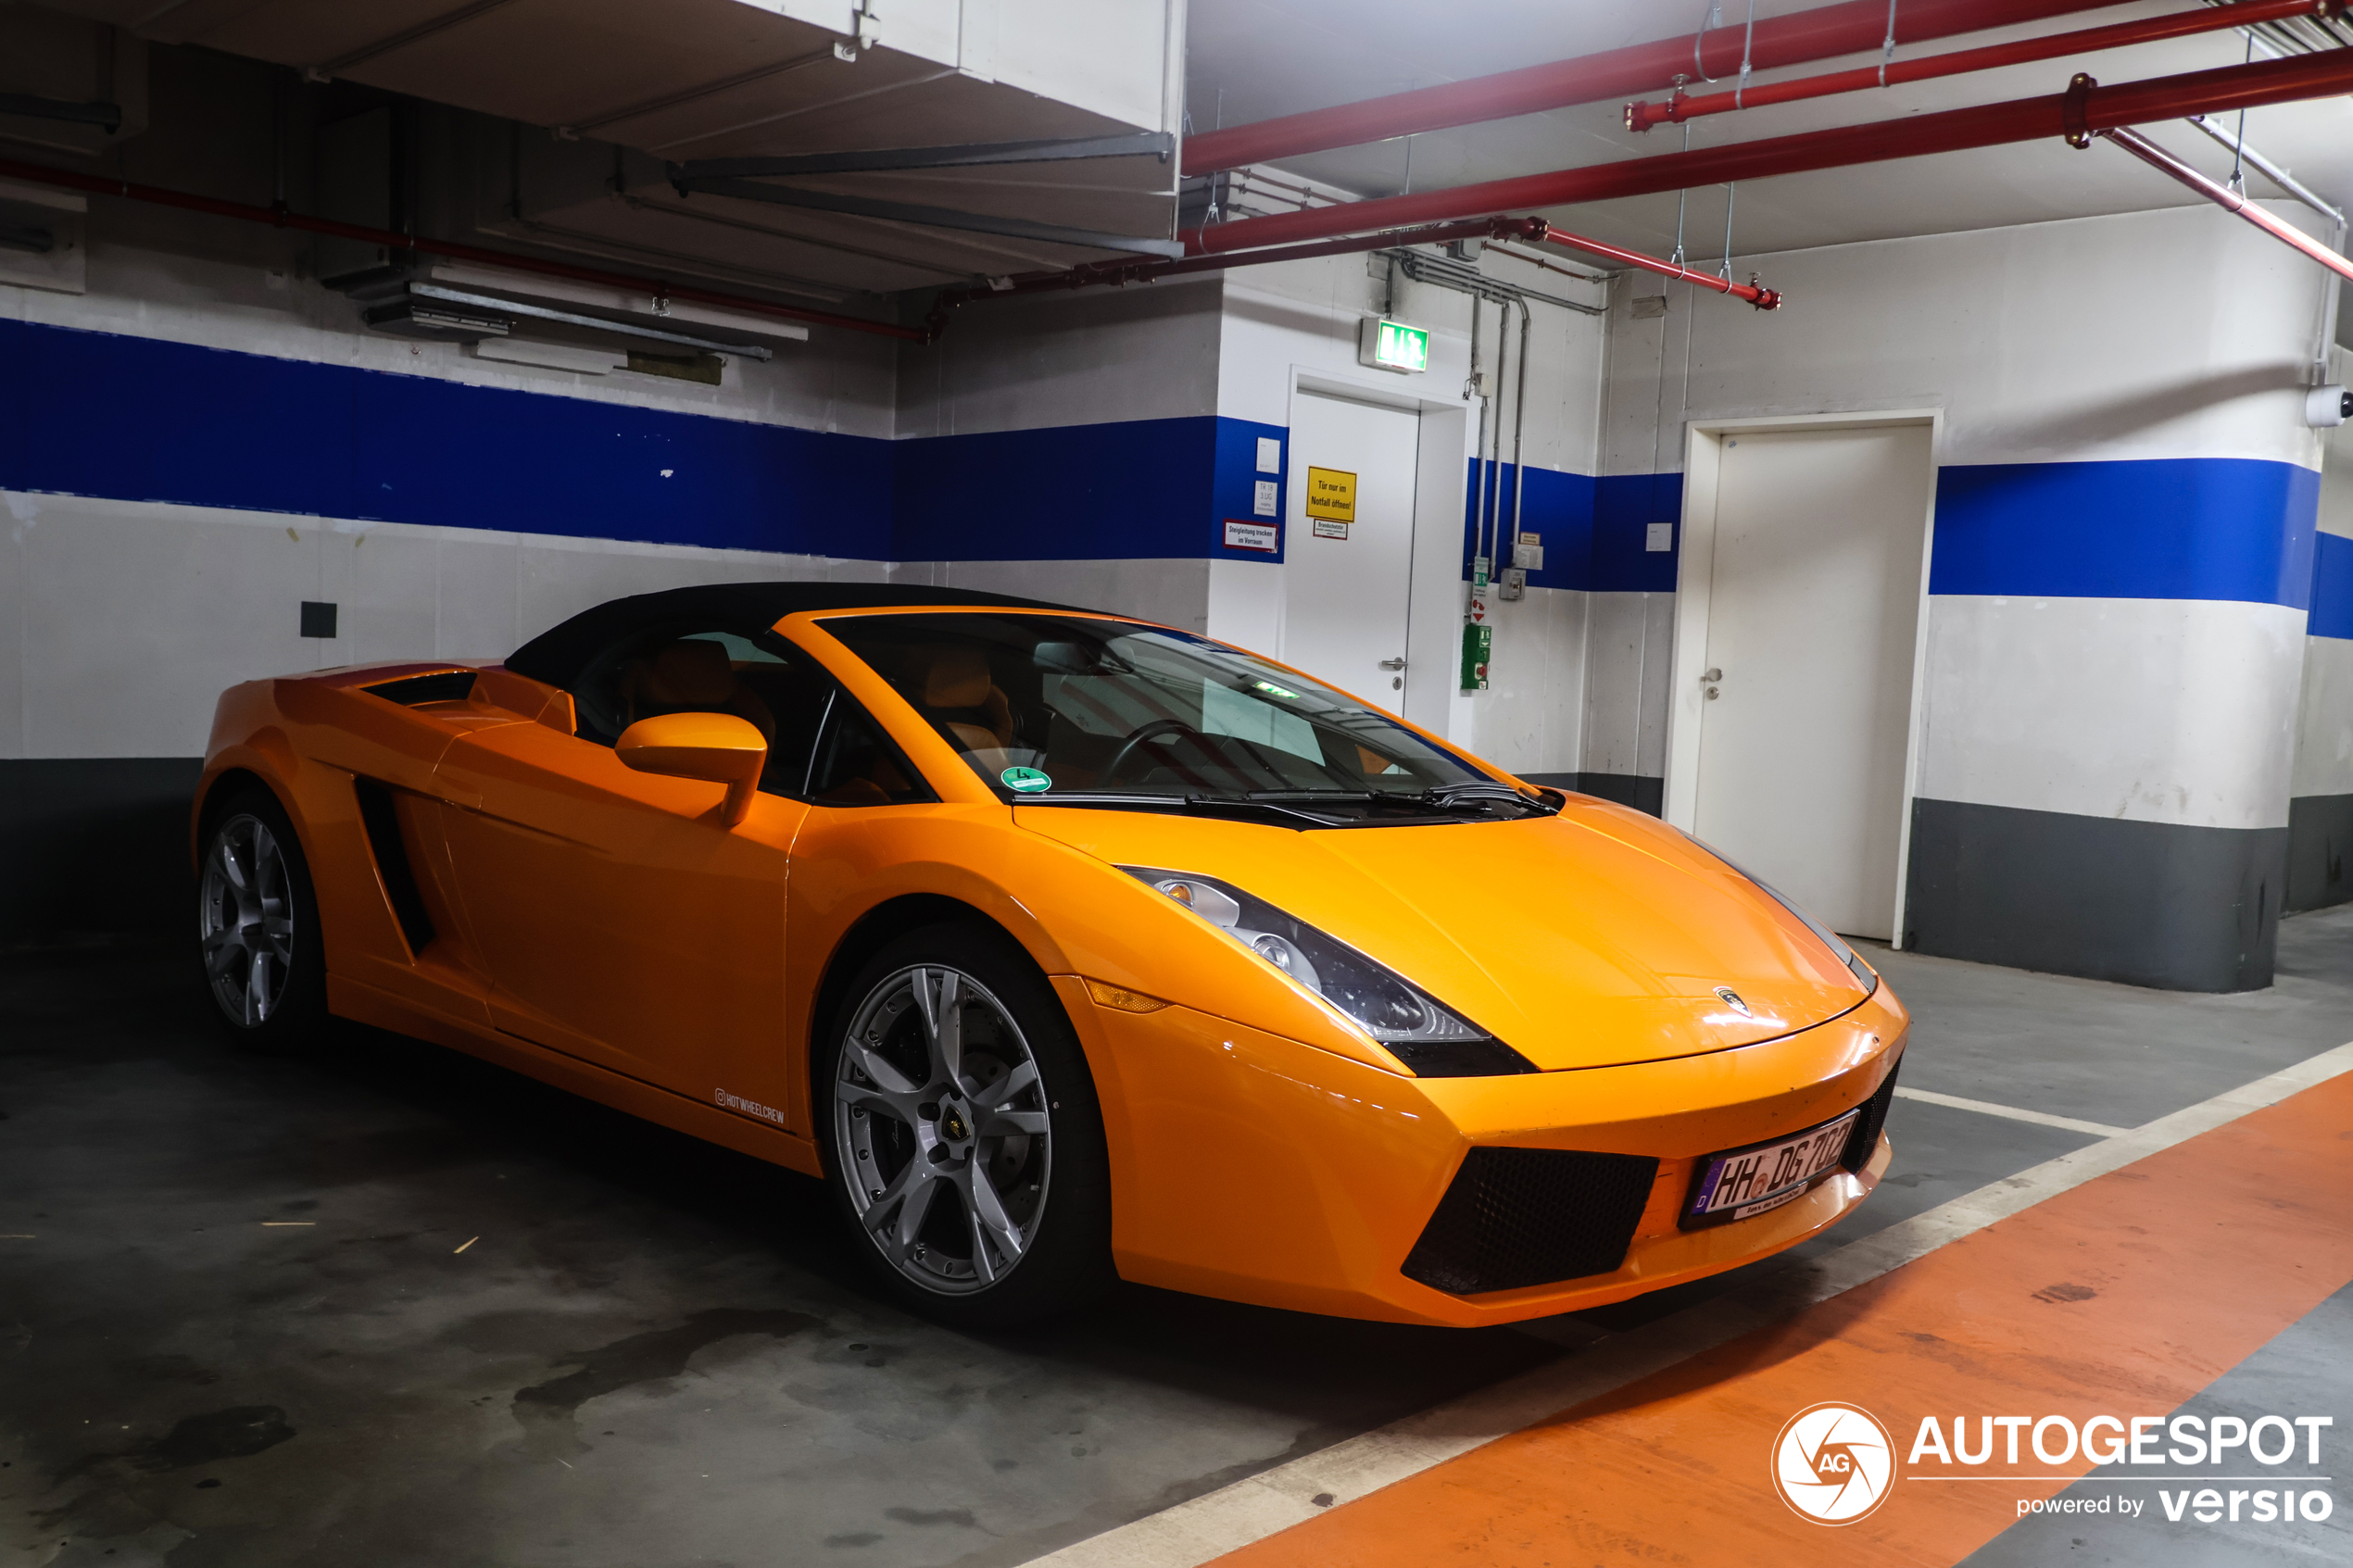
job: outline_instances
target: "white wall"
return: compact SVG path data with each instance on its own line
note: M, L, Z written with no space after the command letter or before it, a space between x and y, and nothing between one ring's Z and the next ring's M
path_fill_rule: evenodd
M2292 792L2295 797L2353 796L2353 639L2313 635L2306 639ZM2321 533L2353 539L2353 426L2341 426L2326 433L2318 524ZM2333 379L2341 385L2353 370L2353 353L2337 346L2333 349Z
M1390 301L1386 267L1349 256L1237 270L1227 274L1216 407L1221 415L1289 427L1299 381L1422 400L1425 412L1409 654L1414 676L1405 713L1515 772L1565 772L1578 768L1587 650L1587 594L1535 587L1522 602L1485 601L1496 633L1490 690L1468 696L1458 691L1460 626L1467 591L1460 571L1466 474L1478 434L1478 408L1463 397L1470 365L1471 300L1461 293L1403 280ZM1591 475L1596 461L1604 330L1596 319L1539 303L1532 306L1523 459L1529 465ZM1212 569L1209 624L1212 634L1260 647L1279 644L1282 565L1220 560ZM1358 323L1386 306L1390 315L1431 331L1430 367L1418 376L1400 376L1358 365ZM1567 295L1580 286L1491 253L1482 265L1494 277ZM1483 306L1481 365L1495 370L1498 309ZM1508 388L1517 390L1518 325L1513 312Z
M202 749L215 696L231 684L274 672L394 659L497 658L562 618L611 596L724 578L879 579L883 563L733 550L0 491L0 759L196 756ZM624 372L601 376L483 361L448 344L414 344L363 329L355 302L304 281L294 237L267 235L283 248L258 265L114 242L101 234L89 248L86 294L0 286L0 318L620 406L886 438L894 429L895 354L888 342L836 332L776 345L774 362L732 358L722 387ZM298 638L294 606L305 598L339 604L338 638Z
M269 674L398 659L496 659L567 617L613 597L696 583L742 580L881 581L881 562L381 522L357 523L275 513L0 491L0 758L194 757L203 752L215 700L226 685ZM301 638L292 607L307 598L338 604L338 637Z
M2322 274L2312 264L2229 216L2200 207L1735 259L1789 296L1781 310L1765 314L1678 285L1625 289L1614 317L1602 463L1608 473L1678 470L1688 423L1721 418L1929 408L1944 411L1940 465L2186 458L2246 458L2317 467L2319 445L2299 416ZM2282 825L2302 657L2300 608L2229 600L1981 597L1954 595L1931 600L1921 796L2185 824ZM1647 770L1652 665L1632 656L1644 615L1630 604L1610 612L1617 669L1589 687L1586 767ZM1637 321L1627 308L1636 295L1667 295L1667 315Z
M906 345L900 350L894 433L903 437L939 436L1219 413L1219 325L1224 275L1212 273L1157 283L975 301L956 311L936 345Z
M1681 468L1680 429L1688 420L1936 407L1946 410L1942 464L2207 456L2268 458L2318 467L2318 441L2299 417L2322 270L2244 222L2200 206L1734 258L1734 273L1758 272L1789 301L1772 313L1656 280L1637 281L1616 307L1602 464L1607 473L1673 471ZM1671 302L1665 318L1631 320L1632 297L1665 293ZM2301 208L2265 204L2294 221Z
M0 285L0 318L476 385L557 394L590 401L851 434L887 437L894 433L895 353L890 340L838 332L816 332L808 342L774 341L772 362L731 357L722 387L632 373L594 375L478 359L451 343L414 343L365 329L354 300L309 282L302 274L308 253L297 236L284 236L275 255L260 253L249 263L111 239L101 230L90 245L86 294ZM270 232L237 225L237 236Z

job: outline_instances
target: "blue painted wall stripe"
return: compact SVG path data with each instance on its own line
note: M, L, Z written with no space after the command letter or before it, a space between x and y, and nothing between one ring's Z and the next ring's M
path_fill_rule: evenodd
M306 515L873 559L1194 558L1222 553L1222 516L1252 517L1257 437L1283 429L1208 416L900 441L824 433L17 321L0 321L0 487Z
M1263 435L1289 444L1284 428L1211 416L899 441L837 434L0 320L0 487L289 513L875 559L1268 558L1223 546L1223 519L1254 520L1254 485L1256 447ZM2221 458L1946 467L1940 474L1932 593L2228 599L2311 608L2315 634L2353 636L2353 544L2327 544L2316 576L2317 473L2287 463ZM1650 523L1680 524L1680 474L1588 476L1528 468L1522 524L1543 536L1547 563L1536 585L1597 591L1673 591L1678 552L1645 548Z
M852 557L872 556L887 539L892 443L195 346L150 339L0 320L0 486L307 515Z
M2323 533L2317 534L2308 630L2309 635L2353 640L2353 538Z
M891 444L895 473L889 558L904 560L1198 558L1210 553L1209 516L1217 420L1205 416L906 440Z
M1529 575L1532 586L1589 591L1673 592L1676 584L1682 483L1681 474L1589 476L1530 466L1519 495L1521 529L1541 535L1546 565ZM1502 504L1493 527L1497 539L1508 541L1516 471L1513 464L1488 465L1491 485L1501 483ZM1478 464L1472 463L1466 486L1462 571L1466 581L1475 549ZM1668 523L1673 548L1654 552L1647 548L1648 527L1654 522ZM1508 561L1509 546L1499 544L1498 555Z
M2235 600L2304 608L2309 602L2320 475L2295 464L2253 459L2180 458L2126 461L1954 466L1940 470L1930 591L1936 594L2054 597L2105 597Z

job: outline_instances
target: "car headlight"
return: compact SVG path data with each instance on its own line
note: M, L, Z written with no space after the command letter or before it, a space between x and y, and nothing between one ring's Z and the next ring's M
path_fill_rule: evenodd
M1334 1006L1420 1076L1483 1076L1531 1073L1539 1070L1518 1052L1458 1015L1399 974L1351 947L1231 884L1190 872L1125 865L1119 868L1189 909Z
M1693 837L1693 841L1783 907L1826 944L1862 985L1867 998L1876 993L1881 978L1843 938L1818 921L1785 895L1734 862L1712 847Z

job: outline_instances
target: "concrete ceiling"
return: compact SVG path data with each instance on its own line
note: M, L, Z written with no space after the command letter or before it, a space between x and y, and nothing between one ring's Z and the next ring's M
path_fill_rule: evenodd
M483 227L559 249L587 249L619 258L707 259L715 277L763 277L778 287L840 297L1078 263L1118 254L1088 245L713 195L681 198L663 179L664 162L1117 135L1161 129L1167 112L1165 0L1092 0L1077 14L1040 0L902 0L880 6L880 40L859 48L850 0L44 0L51 8L128 30L157 44L199 45L539 127L550 135L520 161L515 221ZM936 171L869 171L789 181L799 191L1005 218L1067 230L1166 241L1175 225L1174 166L1149 156Z
M1688 36L1708 9L1706 0L1190 0L1188 106L1195 129L1228 125L1670 36ZM1749 182L1732 198L1735 256L2184 205L2197 198L2111 146L2077 151L2053 141ZM1694 149L2057 92L2081 69L2109 84L2237 63L2246 56L2246 36L2230 32L1696 119L1689 127ZM1682 144L1679 126L1629 133L1617 100L1412 137L1411 188L1421 190L1671 152ZM2353 195L2353 98L2254 110L2247 118L2247 141L2341 206ZM1543 212L1559 226L1664 255L1676 245L1678 196L1668 194ZM1408 144L1402 140L1284 159L1286 169L1365 196L1405 189ZM2183 11L2194 0L2159 0L2093 10L2043 24L1900 48L1899 57ZM1689 194L1685 247L1696 258L1723 254L1727 193L1718 185ZM2231 155L2189 126L2173 122L2143 129L2183 157L2219 177L2228 172ZM1878 62L1875 52L1755 76L1768 82ZM1810 8L1825 0L1759 0L1759 19ZM1742 0L1723 0L1724 20L1736 29L1747 15ZM2250 176L2256 195L2274 194Z

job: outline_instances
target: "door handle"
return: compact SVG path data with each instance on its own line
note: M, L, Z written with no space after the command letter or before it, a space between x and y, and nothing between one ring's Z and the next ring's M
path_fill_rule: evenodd
M1403 658L1393 658L1379 661L1378 667L1384 670L1394 671L1402 671L1407 667L1407 660Z
M1717 683L1721 681L1723 677L1720 668L1712 667L1700 675L1699 679L1704 683Z

